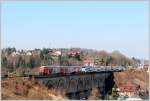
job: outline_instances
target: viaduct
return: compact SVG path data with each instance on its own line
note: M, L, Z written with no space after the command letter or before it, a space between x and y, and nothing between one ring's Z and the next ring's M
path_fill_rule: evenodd
M77 74L71 75L59 76L47 77L49 76L38 77L40 76L34 77L41 82L49 88L61 89L72 98L78 95L79 97L83 96L87 97L92 89L93 88L98 88L101 95L105 95L104 96L111 91L111 90L115 83L114 84L113 77L114 79L113 74L115 72L120 72L124 70L108 70L106 71L93 72L87 73Z

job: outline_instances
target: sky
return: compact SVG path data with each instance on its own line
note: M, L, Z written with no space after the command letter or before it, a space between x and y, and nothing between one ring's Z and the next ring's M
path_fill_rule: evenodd
M2 43L1 48L11 47L15 47L18 49L22 49L47 48L65 48L76 47L92 49L100 50L104 50L110 52L117 50L129 57L135 57L143 59L148 59L149 50L148 37L149 36L148 31L149 31L148 26L148 1L133 1L131 2L127 1L121 2L117 1L113 2L108 1L106 2L102 1L96 2L64 2L57 1L57 2L48 1L50 2L41 2L43 1L37 2L7 2L2 2L2 14L1 18L2 20L1 24L2 32L1 39L2 37Z

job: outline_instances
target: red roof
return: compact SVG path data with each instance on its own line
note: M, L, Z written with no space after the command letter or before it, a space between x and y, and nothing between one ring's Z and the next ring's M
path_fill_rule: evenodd
M125 92L123 91L128 92L135 92L137 87L138 86L132 83L133 82L128 81L127 83L119 87L120 89L120 91Z
M67 53L70 54L74 55L78 53L79 55L80 51L81 50L74 50L72 49Z
M94 63L94 59L86 59L82 61L84 62L82 63Z

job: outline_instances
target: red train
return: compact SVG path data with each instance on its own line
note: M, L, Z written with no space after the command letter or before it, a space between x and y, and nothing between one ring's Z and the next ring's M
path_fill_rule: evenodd
M80 70L81 66L41 66L39 69L39 74L42 75L51 75L56 74L63 75L67 75L80 72Z

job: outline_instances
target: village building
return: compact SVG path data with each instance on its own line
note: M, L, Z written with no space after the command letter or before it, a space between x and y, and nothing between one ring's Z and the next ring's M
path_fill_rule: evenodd
M75 54L80 54L81 50L80 52L80 49L75 49L77 48L73 49L75 48L69 50L68 55L73 56L77 55Z
M139 100L143 100L139 97L137 96L133 97L135 96L131 97L130 97L125 100L129 100L136 101Z
M135 84L132 82L128 81L128 82L124 84L119 87L119 95L131 97L136 95L139 89L139 86Z
M19 52L13 52L12 51L11 56L14 56L19 55Z
M29 50L26 54L26 55L31 56L32 54Z
M143 69L147 71L148 71L149 67L149 65L148 60L142 60L140 61L141 63L137 65L137 69Z
M149 67L149 61L148 60L146 61L145 59L143 69L147 71L148 71Z
M88 58L83 60L83 65L86 66L95 66L95 62L93 58Z
M52 56L57 56L61 55L61 51L54 51L52 52L51 53Z

